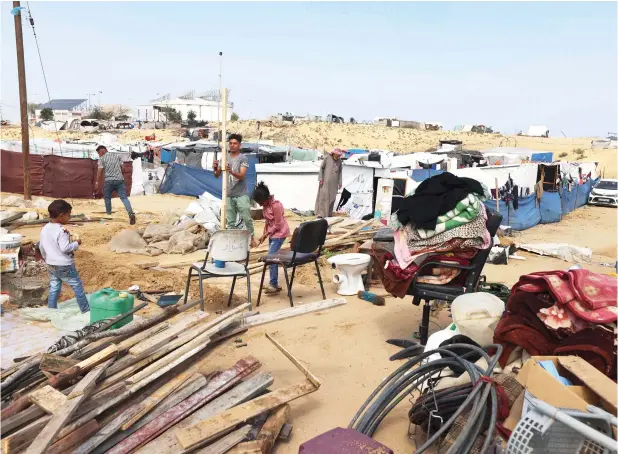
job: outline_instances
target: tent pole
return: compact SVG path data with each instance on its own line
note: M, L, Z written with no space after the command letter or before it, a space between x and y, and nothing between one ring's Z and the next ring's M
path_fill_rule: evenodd
M499 189L498 178L495 178L495 182L496 198L496 209L497 213L500 213L499 206Z
M227 197L228 189L227 153L227 133L226 129L227 125L227 88L224 88L222 92L222 100L223 104L222 109L222 114L221 147L222 154L221 159L223 175L222 186L221 220L221 227L224 231L226 227Z

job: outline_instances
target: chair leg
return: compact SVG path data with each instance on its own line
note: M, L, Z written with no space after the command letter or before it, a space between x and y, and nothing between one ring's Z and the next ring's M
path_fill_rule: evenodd
M200 302L201 306L201 310L204 311L204 303L203 284L203 276L201 271L197 269L199 280Z
M232 306L231 305L233 294L235 286L236 280L237 279L236 276L234 276L232 285L228 300L228 307Z
M184 304L187 304L189 292L191 277L192 279L192 274L193 268L191 267L189 267L188 277L187 279L184 297Z
M323 299L325 300L326 299L324 290L323 283L319 267L318 261L316 260L314 261L316 268L317 274L321 290Z
M264 264L261 279L258 296L257 303L257 305L255 306L259 307L260 303L263 286L265 275L266 270L268 265Z
M290 282L290 291L291 293L291 288L293 285L295 274L296 266L293 266L292 269L291 277Z
M251 290L250 273L248 269L247 271L246 277L247 279L247 290L249 307L248 310L251 311L252 311L251 297Z
M286 284L288 288L288 296L290 301L290 305L294 307L292 293L292 289L289 278L288 277L287 267L283 266L284 274L286 282Z
M421 324L419 326L420 340L420 344L424 346L426 345L428 338L429 325L430 311L430 301L425 299L423 307Z

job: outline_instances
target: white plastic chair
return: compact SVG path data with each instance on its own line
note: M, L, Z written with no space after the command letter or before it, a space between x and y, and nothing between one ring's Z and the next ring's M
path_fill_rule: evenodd
M246 277L247 284L248 301L251 305L250 275L248 267L250 243L250 233L246 230L222 230L216 232L211 236L204 261L194 263L190 266L185 291L184 302L186 305L189 292L190 282L193 276L194 270L199 280L199 287L200 293L201 309L204 310L203 280L208 278L219 277L233 277L233 280L228 301L228 307L230 306L237 277ZM226 262L224 268L216 268L214 261L222 261Z

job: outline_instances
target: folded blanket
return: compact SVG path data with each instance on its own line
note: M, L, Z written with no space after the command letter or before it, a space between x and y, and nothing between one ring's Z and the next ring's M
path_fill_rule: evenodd
M427 239L446 231L471 222L479 216L481 201L477 195L471 193L465 198L458 202L455 208L442 215L437 218L436 228L432 230L420 228L416 229L420 238Z
M480 204L479 214L475 219L470 222L445 231L428 238L422 238L418 230L408 225L405 227L408 245L411 254L415 255L433 247L439 247L452 240L462 240L465 242L459 245L460 248L469 248L486 249L491 243L491 239L486 227L487 217L484 205Z

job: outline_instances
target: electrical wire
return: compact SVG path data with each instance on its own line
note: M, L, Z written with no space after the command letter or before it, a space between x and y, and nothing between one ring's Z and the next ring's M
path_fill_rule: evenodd
M452 446L448 449L447 454L467 454L483 430L489 411L489 425L486 431L484 443L480 452L485 453L493 440L498 412L498 396L490 377L502 351L501 345L490 345L487 349L496 348L496 353L491 359L484 349L470 344L453 344L425 352L411 359L401 366L381 383L372 393L358 411L348 426L371 437L381 422L406 396L429 380L439 377L442 373L453 366L460 367L471 377L472 388L461 405L454 411L449 419L443 423L415 453L420 454L428 449L446 433L456 420L468 408L470 413L460 435ZM485 371L463 357L475 352L485 359L488 365ZM424 360L435 353L441 353L443 358L422 364ZM470 350L464 355L458 355L462 349Z
M51 97L47 80L42 58L37 36L35 29L34 20L31 13L29 2L26 2L28 10L28 20L31 26L33 33L38 54L42 71L43 76L49 103L51 104ZM62 148L58 130L57 124L54 120L54 126L56 133L60 150L62 153Z

